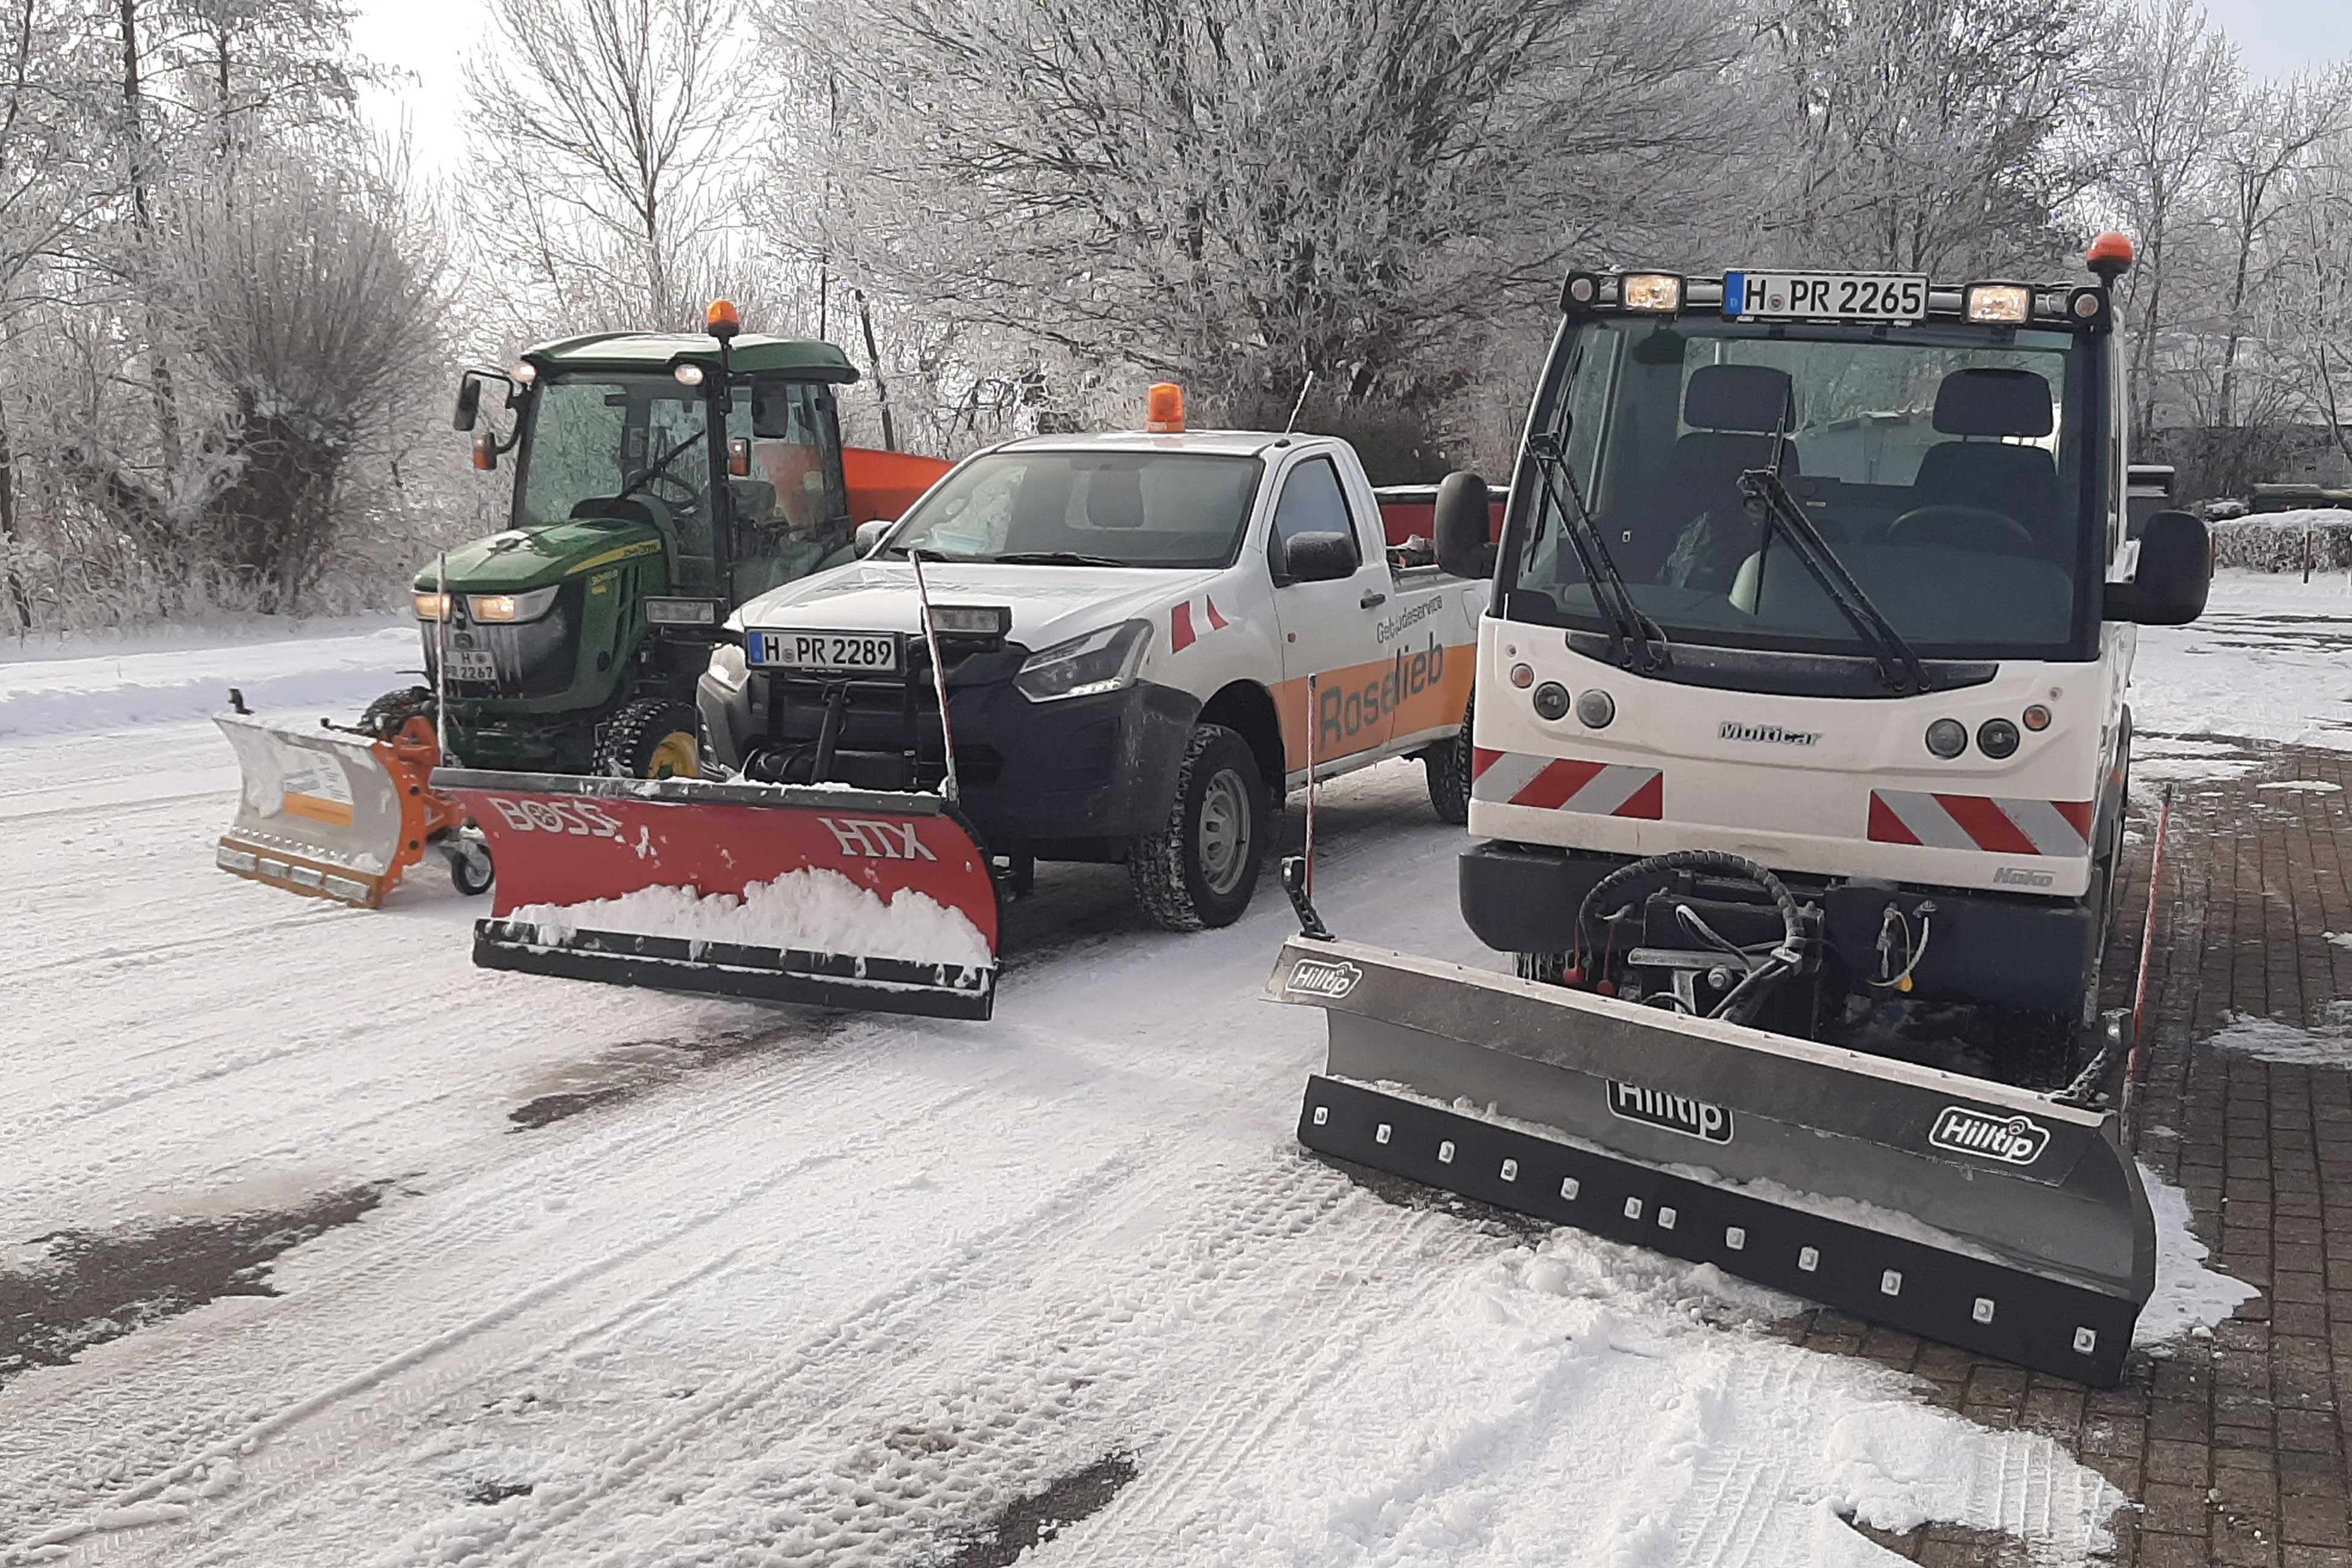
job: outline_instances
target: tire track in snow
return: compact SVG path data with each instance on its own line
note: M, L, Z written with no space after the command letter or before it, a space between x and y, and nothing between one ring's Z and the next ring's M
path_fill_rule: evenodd
M544 1338L518 1332L521 1343L503 1356L500 1343L473 1344L530 1312L671 1247L777 1189L823 1168L877 1156L900 1143L906 1128L929 1119L963 1098L961 1088L935 1093L906 1115L819 1148L740 1186L716 1205L707 1205L625 1246L588 1260L245 1426L116 1496L98 1515L137 1508L200 1476L208 1466L243 1455L241 1489L269 1481L275 1470L287 1478L280 1485L313 1479L310 1467L324 1454L330 1463L351 1451L350 1434L383 1415L402 1418L456 1386L478 1383L544 1357L551 1347ZM340 1292L324 1305L333 1310L363 1306L371 1279L396 1288L406 1281L395 1272L430 1240L445 1254L454 1239L501 1224L504 1211L470 1193L460 1212L420 1238L407 1234L392 1237L338 1272L341 1279L360 1280L361 1289ZM708 1259L635 1291L556 1341L556 1347L592 1335L687 1281L713 1272ZM371 1407L320 1432L302 1430L315 1418L363 1395ZM86 1521L35 1535L22 1545L37 1547L79 1539L94 1528ZM789 1090L770 1084L751 1103L737 1106L737 1121L747 1120ZM512 1190L530 1184L529 1176L509 1171L501 1185ZM656 1144L667 1142L638 1128L627 1142ZM1092 1176L1071 1183L1070 1198L1086 1196ZM471 1282L460 1280L451 1288L451 1299L469 1293ZM428 1372L420 1387L409 1374Z

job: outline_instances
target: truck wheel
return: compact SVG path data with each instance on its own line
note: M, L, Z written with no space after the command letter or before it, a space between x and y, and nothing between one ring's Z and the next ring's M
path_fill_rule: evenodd
M1514 952L1513 957L1513 973L1517 978L1552 984L1565 984L1569 961L1568 954L1560 952Z
M495 880L494 864L488 846L476 834L469 832L458 836L445 849L454 887L462 896L476 897L488 891Z
M695 709L686 704L656 698L631 700L601 729L593 771L600 774L638 779L699 776L698 719Z
M1196 726L1179 770L1175 799L1164 828L1135 838L1129 847L1128 864L1137 905L1152 922L1170 931L1227 926L1239 918L1251 900L1269 836L1267 792L1250 747L1237 732L1219 724Z
M1440 822L1456 826L1466 823L1471 787L1472 718L1467 705L1458 733L1454 738L1422 753L1430 799Z

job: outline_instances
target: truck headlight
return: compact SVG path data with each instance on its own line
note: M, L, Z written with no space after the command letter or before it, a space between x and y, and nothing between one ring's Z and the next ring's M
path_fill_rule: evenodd
M468 610L473 621L483 624L515 624L534 621L551 609L561 585L551 585L521 594L476 595L468 596Z
M1038 651L1026 660L1014 679L1015 688L1033 701L1046 701L1122 689L1135 679L1149 648L1150 624L1139 618L1099 629Z

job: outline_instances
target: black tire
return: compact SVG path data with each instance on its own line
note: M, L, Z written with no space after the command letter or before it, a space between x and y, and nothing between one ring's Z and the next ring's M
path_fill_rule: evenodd
M1517 978L1552 984L1565 984L1569 956L1560 952L1514 952L1513 957L1513 973Z
M356 727L377 740L389 740L395 736L412 717L422 715L429 720L435 715L434 693L430 688L419 686L386 692L372 701L362 712Z
M446 851L454 888L462 896L476 897L488 892L495 882L495 867L487 844L473 837L447 846Z
M1458 733L1451 740L1423 753L1430 800L1440 822L1458 826L1466 823L1471 787L1472 716L1467 704Z
M1153 923L1167 931L1186 931L1230 925L1247 909L1265 856L1273 828L1268 796L1253 752L1238 732L1219 724L1196 726L1179 770L1174 801L1165 827L1130 841L1127 860L1137 905Z
M690 705L656 698L638 698L626 702L600 730L593 766L595 773L635 779L698 776L701 752L698 711Z

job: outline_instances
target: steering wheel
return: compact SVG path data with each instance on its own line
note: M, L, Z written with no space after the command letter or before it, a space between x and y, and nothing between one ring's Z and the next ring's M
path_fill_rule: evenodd
M1944 503L1916 508L1895 518L1884 533L1884 542L1889 545L1904 542L2011 553L2035 554L2039 549L2032 533L2017 519L1990 508L1964 504Z
M701 493L689 482L672 473L663 472L647 479L639 493L655 495L671 509L691 510L700 504ZM667 487L675 494L660 495L661 487Z

